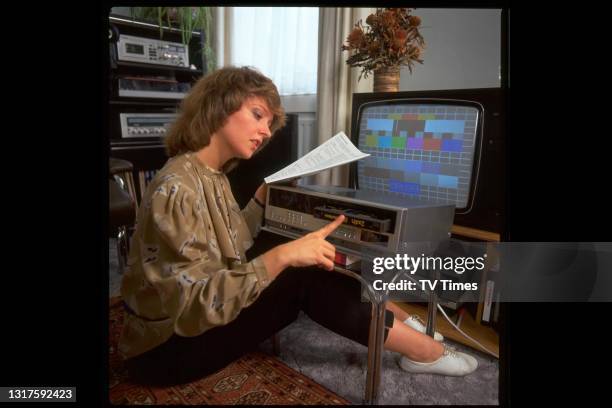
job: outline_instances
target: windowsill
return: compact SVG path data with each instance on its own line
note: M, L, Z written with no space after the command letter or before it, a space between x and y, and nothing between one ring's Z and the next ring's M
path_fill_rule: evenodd
M284 108L286 113L314 112L316 112L316 94L309 94L307 95L287 95L281 96L281 102Z

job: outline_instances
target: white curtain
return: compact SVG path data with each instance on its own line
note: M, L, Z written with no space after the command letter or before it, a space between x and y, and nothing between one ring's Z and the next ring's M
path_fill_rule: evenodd
M366 17L376 10L371 8L319 8L319 47L317 101L317 123L318 145L334 136L338 131L343 131L350 137L351 126L352 94L356 92L372 92L372 77L358 81L360 70L356 68L349 67L346 63L349 54L340 48L357 21L361 18L365 24ZM322 185L348 186L348 165L343 165L315 175L314 183Z
M240 66L246 65L255 67L265 75L271 78L278 88L281 95L315 94L317 90L317 68L318 8L312 7L226 7L217 9L216 22L217 22L216 41L219 66L231 65Z
M229 52L230 48L231 31L230 18L231 17L230 8L222 7L213 7L213 35L212 42L216 58L217 68L221 68L228 65L231 65Z

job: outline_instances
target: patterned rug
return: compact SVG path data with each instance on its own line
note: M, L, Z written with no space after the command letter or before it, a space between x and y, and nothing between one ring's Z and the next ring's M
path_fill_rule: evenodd
M109 366L110 370L109 395L111 404L148 404L163 405L167 404L178 405L194 404L205 405L349 405L350 401L340 397L289 367L274 357L260 352L249 353L216 373L191 383L166 387L144 386L132 383L117 351L117 345L123 322L124 312L120 297L110 299L110 337Z

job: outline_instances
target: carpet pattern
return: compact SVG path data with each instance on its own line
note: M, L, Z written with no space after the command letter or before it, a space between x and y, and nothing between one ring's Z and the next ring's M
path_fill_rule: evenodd
M110 353L109 366L110 370L109 393L111 404L118 405L142 404L169 405L185 404L214 405L349 405L349 401L340 397L303 375L290 368L272 356L259 352L250 353L219 371L209 376L193 382L176 386L161 387L147 386L132 383L117 351L117 345L123 321L124 310L120 298L116 297L110 300Z

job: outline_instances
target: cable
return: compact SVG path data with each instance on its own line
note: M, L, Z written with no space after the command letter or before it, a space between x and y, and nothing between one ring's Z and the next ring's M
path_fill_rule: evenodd
M461 330L458 326L456 326L446 314L441 306L441 305L438 304L437 306L444 316L452 326L467 338L469 339L478 345L490 354L499 359L499 355L486 348L486 347Z
M479 346L488 353L499 359L499 355L494 353L479 342L464 332L457 326L456 326L448 316L443 309L440 304L437 304L438 309L442 312L443 315L452 326L464 336ZM412 276L406 274L404 270L402 274L396 274L390 283L396 282L395 281L399 276L403 275L418 285L418 281ZM426 289L422 289L427 295L430 291ZM389 289L387 289L385 294L388 298Z

